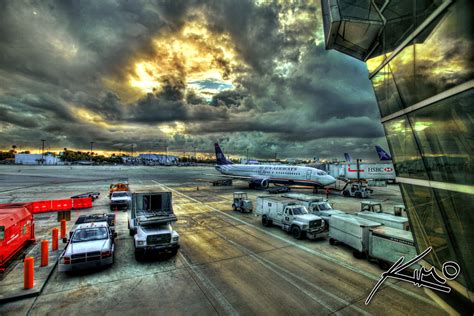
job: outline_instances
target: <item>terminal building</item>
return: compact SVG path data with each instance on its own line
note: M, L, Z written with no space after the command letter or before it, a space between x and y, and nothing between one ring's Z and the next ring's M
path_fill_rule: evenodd
M60 163L60 162L59 158L50 154L44 154L46 155L38 154L15 154L15 164L32 165L37 165L41 164L46 165L56 165Z
M474 294L474 157L473 56L473 0L321 0L326 48L336 50L366 62L396 171L396 180L400 186L419 254L430 246L433 251L421 262L424 267L434 267L439 275L443 276L443 264L451 260L459 264L461 273L454 279L446 282L453 290L448 294L425 288L426 293L450 313L472 313Z

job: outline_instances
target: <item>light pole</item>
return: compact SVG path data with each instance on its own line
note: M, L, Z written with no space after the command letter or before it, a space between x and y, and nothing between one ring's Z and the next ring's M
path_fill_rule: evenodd
M42 141L41 154L41 164L44 165L44 149L45 141L44 139L40 140Z
M94 142L92 140L90 143L90 161L92 161L93 147Z

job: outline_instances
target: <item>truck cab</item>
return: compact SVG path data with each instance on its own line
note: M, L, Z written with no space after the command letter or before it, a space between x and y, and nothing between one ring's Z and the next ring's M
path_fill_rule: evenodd
M327 225L329 225L329 220L331 216L336 215L345 214L345 212L335 209L334 210L332 206L329 202L325 201L321 201L323 202L312 202L309 208L310 213L311 213L320 217L324 219Z
M314 239L327 237L328 231L324 220L320 217L313 214L309 214L307 208L298 201L284 197L279 197L259 196L257 200L256 214L262 216L262 224L265 226L270 226L275 225L288 232L298 239L302 239L306 237L309 239Z
M179 234L173 229L173 223L178 220L173 211L172 202L172 192L145 192L143 193L132 193L132 206L129 213L129 230L130 234L134 239L134 250L137 260L141 260L146 254L168 252L175 256L179 248Z

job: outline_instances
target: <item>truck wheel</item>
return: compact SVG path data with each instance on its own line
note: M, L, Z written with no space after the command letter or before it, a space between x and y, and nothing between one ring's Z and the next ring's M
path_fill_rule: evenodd
M176 256L178 251L178 248L175 248L171 250L171 254L172 256Z
M363 259L364 255L363 253L357 250L354 250L353 252L353 256L358 259Z
M345 197L349 197L350 195L350 193L346 190L347 191L343 191L343 196Z
M271 225L271 221L269 220L268 219L266 215L262 216L262 225L268 227L272 226Z
M293 226L291 230L291 232L294 238L298 239L302 239L304 234L302 233L300 228L297 226Z
M356 192L355 195L356 198L362 198L362 194L360 192Z
M332 238L329 238L329 241L330 245L335 245L336 244L336 240Z
M143 255L139 252L135 251L135 257L136 261L142 261L143 257Z
M232 205L234 213L236 210L237 212L237 208L235 204Z
M381 269L386 271L389 267L390 266L389 263L383 260L381 260L379 259L377 263L378 263L378 265Z
M134 236L135 233L133 229L129 229L129 234L130 236Z

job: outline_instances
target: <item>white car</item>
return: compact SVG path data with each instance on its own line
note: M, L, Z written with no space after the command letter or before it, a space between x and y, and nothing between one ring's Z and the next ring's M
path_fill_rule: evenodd
M59 261L59 271L62 272L112 265L114 262L114 249L115 245L114 240L117 234L112 232L106 222L98 222L94 223L89 223L81 224L74 230L70 239L64 251L61 255Z
M129 193L125 191L116 191L114 192L113 192L110 198L110 207L111 209L120 208L124 208L122 207L128 208L131 202L131 197Z

